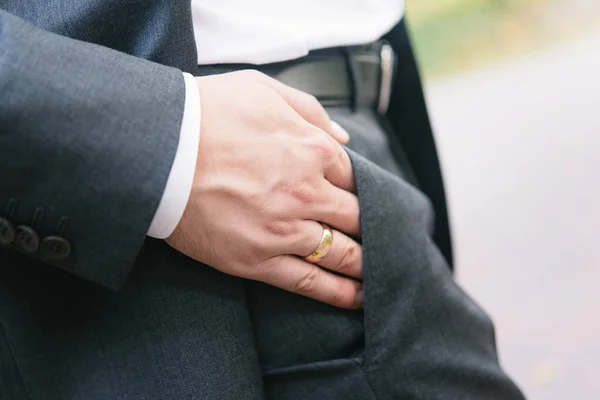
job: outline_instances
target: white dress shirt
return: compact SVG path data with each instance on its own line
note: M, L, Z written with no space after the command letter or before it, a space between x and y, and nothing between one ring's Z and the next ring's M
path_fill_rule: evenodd
M402 18L405 0L304 0L300 1L272 0L191 0L193 25L199 65L223 63L238 63L263 64L299 58L316 49L331 47L363 44L375 41L392 28ZM185 104L178 148L163 195L148 232L149 236L164 239L172 233L181 219L191 192L195 171L200 131L200 96L194 78L184 73L186 92Z
M147 234L155 238L164 239L171 235L182 217L191 191L195 170L199 143L200 125L200 95L194 77L187 73L183 73L186 88L184 110L178 146L168 179L160 202Z

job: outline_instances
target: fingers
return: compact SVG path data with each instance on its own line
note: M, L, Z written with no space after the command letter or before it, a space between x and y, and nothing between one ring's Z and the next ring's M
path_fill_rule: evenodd
M333 230L333 235L334 239L331 249L317 264L322 267L340 274L359 279L362 279L363 274L362 251L362 246L352 239L339 231Z
M319 161L324 177L335 186L350 192L355 193L356 189L354 178L354 173L350 157L344 148L325 133L320 130L312 128L313 132L311 139L313 143L314 152L321 155Z
M344 128L334 121L331 120L330 122L334 131L344 139L346 140L344 141L340 141L341 144L348 144L350 138L349 134Z
M264 74L257 74L256 79L277 92L301 117L311 124L321 129L342 144L347 144L350 138L347 132L340 126L336 123L332 122L324 108L315 97L306 93L288 86Z
M320 221L325 223L336 229L341 231L350 236L356 237L360 237L360 210L358 197L354 194L334 186L327 181L323 181L323 185L317 198L311 205L302 209L297 217L309 222L314 221Z
M258 280L285 290L305 296L337 307L351 309L361 308L363 303L363 293L362 284L352 279L336 275L320 268L297 257L289 255L284 255L270 258L262 265L263 271L258 278Z
M335 153L334 157L325 165L324 175L327 180L333 184L333 185L352 193L356 193L356 189L353 170L349 155L340 145L339 151Z
M361 279L363 274L362 253L362 246L350 237L338 230L333 229L333 242L329 251L317 264L322 267L340 274L359 279ZM286 251L300 257L305 257L313 252L319 244L322 237L323 228L320 223L313 221L303 221L299 228L302 233L297 238L294 243L290 243Z

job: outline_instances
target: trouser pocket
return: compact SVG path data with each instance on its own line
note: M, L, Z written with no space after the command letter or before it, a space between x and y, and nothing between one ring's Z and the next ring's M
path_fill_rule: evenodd
M347 358L342 359L295 365L290 367L272 370L265 374L264 378L266 398L276 400L336 399L353 400L376 400L377 398L373 392L367 379L362 364L362 359L355 359Z

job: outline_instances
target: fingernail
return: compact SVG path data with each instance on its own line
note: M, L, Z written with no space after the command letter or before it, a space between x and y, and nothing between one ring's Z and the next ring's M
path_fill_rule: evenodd
M357 308L363 308L364 304L364 289L360 289L357 293L355 297L354 303Z
M350 139L348 132L337 123L335 121L331 121L331 124L336 133L337 133L344 142L344 143L348 143Z

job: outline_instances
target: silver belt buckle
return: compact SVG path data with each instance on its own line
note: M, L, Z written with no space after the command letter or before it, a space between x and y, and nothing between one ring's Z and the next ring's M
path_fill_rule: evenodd
M393 49L389 43L385 43L381 46L380 53L380 79L379 96L377 110L380 115L385 115L388 110L391 97L394 56Z

